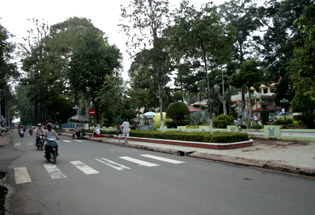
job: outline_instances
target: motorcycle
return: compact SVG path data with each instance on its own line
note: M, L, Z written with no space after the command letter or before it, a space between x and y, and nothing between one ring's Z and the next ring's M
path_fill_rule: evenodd
M24 137L24 130L22 129L20 129L19 132L20 137Z
M47 139L46 151L45 152L45 157L48 162L51 162L51 158L52 159L52 163L54 164L56 163L57 155L57 142L55 138L50 138L52 139Z
M43 150L44 142L43 136L45 135L42 134L38 136L37 135L36 141L36 145L37 149L42 151Z
M32 136L33 132L33 130L31 129L29 129L29 135Z

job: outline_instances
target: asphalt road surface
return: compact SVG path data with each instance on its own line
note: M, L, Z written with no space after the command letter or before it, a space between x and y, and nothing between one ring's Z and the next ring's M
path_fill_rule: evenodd
M60 154L55 165L48 163L44 158L41 151L37 151L34 145L35 137L31 136L19 137L15 131L12 143L5 147L0 148L0 166L7 169L7 176L5 182L10 186L10 214L21 215L54 215L58 214L73 215L173 215L231 215L292 214L315 215L315 178L305 177L265 170L187 157L183 157L84 140L73 140L68 137L62 137L59 141L59 150Z

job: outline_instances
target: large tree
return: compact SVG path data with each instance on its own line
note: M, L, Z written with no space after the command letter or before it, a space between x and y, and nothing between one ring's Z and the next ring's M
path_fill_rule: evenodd
M259 52L259 47L256 40L259 36L253 36L263 25L261 14L261 10L253 1L245 0L232 0L226 2L220 6L220 10L223 17L225 21L233 26L235 30L234 56L233 57L232 62L229 63L229 73L233 73L238 72L240 68L242 63L249 57L258 56ZM240 84L234 82L232 85L241 89L242 107L242 112L246 111L245 110L245 88ZM231 65L238 65L235 67Z
M266 69L265 76L265 82L270 83L276 83L276 93L277 95L276 104L280 106L280 100L285 98L291 101L295 94L291 77L292 73L288 70L289 64L294 55L293 52L296 41L301 39L300 28L292 23L299 18L300 18L305 8L314 3L312 0L283 0L281 1L271 0L266 2L264 13L265 17L265 24L267 28L262 41L263 48L261 51L262 56L264 57L263 62Z
M129 38L130 43L129 44L133 46L137 52L144 48L152 49L152 55L153 63L152 65L154 78L159 92L159 102L161 122L161 129L164 133L163 105L163 90L165 81L165 77L170 72L169 63L165 46L164 40L162 40L162 31L167 24L168 20L169 10L168 6L169 2L168 0L132 0L127 7L122 7L122 17L128 22L121 25L123 29Z
M15 44L9 42L9 38L12 37L12 36L0 22L0 73L1 71L0 78L0 120L3 120L2 117L5 117L6 121L4 122L9 123L11 122L9 115L9 110L11 106L15 104L11 101L14 101L11 88L9 84L9 82L19 77L19 73L18 71L15 63L12 63L14 51L15 49Z
M300 36L295 42L294 55L289 65L288 69L291 73L291 79L293 82L294 88L296 92L293 99L292 109L295 111L307 113L312 113L315 109L315 46L315 7L315 3L313 0L311 4L305 7L303 12L299 19L295 20L294 23L300 30L299 34Z
M100 123L101 117L100 100L98 99L99 93L102 88L107 75L118 75L118 70L120 67L120 63L121 55L119 49L114 45L109 45L108 41L104 33L99 29L93 26L90 20L83 18L74 17L52 26L51 31L50 38L53 49L56 53L51 56L58 59L63 59L64 64L63 68L73 91L76 95L76 101L78 102L80 93L87 101L91 102L96 110L96 115L97 123Z
M209 71L210 71L219 65L226 63L231 53L231 49L232 39L231 35L232 31L229 27L223 23L216 7L210 4L206 4L201 10L197 10L193 5L189 5L189 1L183 1L180 6L180 8L175 11L174 25L167 29L165 33L171 42L173 51L173 53L179 52L174 57L184 59L191 58L199 60L203 63L203 67L206 78L207 86L208 108L209 116L210 132L213 133L212 124L212 112L213 114L212 105L213 95L211 95L212 87L210 84Z

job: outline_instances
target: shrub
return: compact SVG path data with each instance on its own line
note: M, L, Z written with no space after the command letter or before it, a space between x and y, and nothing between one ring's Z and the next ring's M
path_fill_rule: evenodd
M295 120L300 121L310 129L311 129L315 128L315 114L311 114L305 115L307 114L303 114L301 115L295 116Z
M238 133L220 132L216 132L212 135L211 136L209 132L188 132L172 131L168 131L163 133L159 131L145 131L135 130L137 131L132 131L130 132L130 136L137 137L143 137L150 138L163 139L178 140L189 141L204 142L225 143L244 141L248 140L249 139L248 134L244 133Z
M293 124L293 123L292 119L285 119L279 118L275 120L274 124L277 125L284 125Z
M268 121L269 123L269 111L265 110L263 110L260 112L261 120L263 125L267 124Z
M172 122L167 122L167 125L171 127L175 127L179 126L186 125L188 124L188 120L189 118L190 112L186 104L178 102L174 102L169 105L167 110L166 112L166 116L167 118L171 118L174 121Z
M252 124L251 128L256 129L260 129L264 126L258 124L257 122L253 121L252 120Z
M233 125L234 119L232 116L222 114L215 118L215 120L213 122L214 127L219 128L227 128L227 125Z

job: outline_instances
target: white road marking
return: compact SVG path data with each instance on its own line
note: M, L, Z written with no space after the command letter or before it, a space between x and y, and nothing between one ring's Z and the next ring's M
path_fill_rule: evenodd
M44 164L44 166L48 173L52 179L59 179L66 178L66 176L59 170L60 169L55 166L57 165L49 164Z
M31 179L26 168L27 167L17 167L19 168L14 168L15 178L16 184L19 184L31 182Z
M96 160L113 168L117 170L121 170L119 171L126 169L132 169L128 167L123 165L107 159L105 158L100 158L103 160L98 159L94 159Z
M14 147L15 145L15 147L20 146L21 146L21 143L15 143Z
M185 163L184 161L180 161L167 158L156 156L148 154L145 154L141 155L141 156L157 160L170 163L177 164Z
M77 142L84 142L81 140L74 140Z
M73 141L67 140L62 140L65 142L71 142Z
M84 162L78 161L70 161L71 165L72 164L80 170L87 175L94 174L98 174L99 172L83 163Z
M29 146L36 145L33 143L28 143Z
M142 166L152 167L157 166L159 166L159 164L156 164L152 163L137 159L126 156L122 156L124 157L118 157L120 158L131 162L136 163Z

